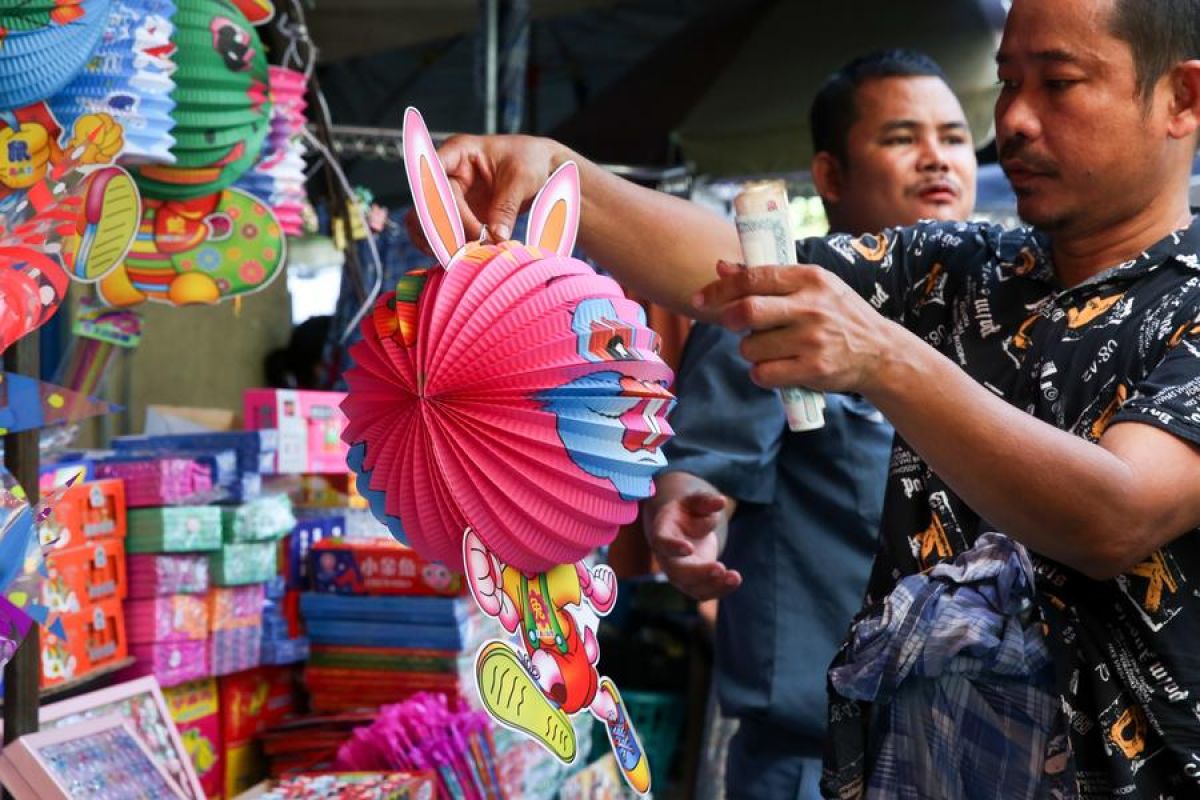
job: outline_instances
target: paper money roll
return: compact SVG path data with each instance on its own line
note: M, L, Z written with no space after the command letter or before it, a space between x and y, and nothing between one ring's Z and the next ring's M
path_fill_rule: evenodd
M749 267L794 263L796 256L785 183L780 179L747 183L735 198L733 204L736 226L743 255L743 262ZM789 387L780 390L789 429L796 432L818 429L825 425L823 413L825 402L821 393L806 389Z

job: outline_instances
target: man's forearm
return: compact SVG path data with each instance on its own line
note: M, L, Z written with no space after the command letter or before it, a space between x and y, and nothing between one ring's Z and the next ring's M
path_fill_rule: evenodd
M642 187L614 175L561 145L555 152L552 163L555 168L567 160L575 160L580 169L582 204L579 242L588 255L632 292L681 313L698 316L690 301L696 291L716 278L715 265L718 259L740 261L740 247L735 228L729 221L698 205L667 194Z
M986 390L950 361L903 328L896 326L899 356L891 358L881 371L882 378L867 394L907 442L968 505L997 528L1039 553L1098 578L1112 577L1149 553L1138 553L1145 510L1137 506L1130 467L1125 461L1102 447L1051 426L1018 409Z

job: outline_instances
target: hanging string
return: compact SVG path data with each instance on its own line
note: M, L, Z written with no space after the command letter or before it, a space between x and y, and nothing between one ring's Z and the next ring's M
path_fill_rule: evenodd
M347 198L346 208L348 214L357 215L359 226L351 225L352 228L361 226L374 267L374 281L362 304L340 336L339 341L344 344L350 337L373 306L382 289L383 267L374 236L371 232L362 204L355 199L353 189L334 155L324 143L311 131L305 128L302 133L306 142L318 152L333 172ZM351 236L350 243L355 240Z

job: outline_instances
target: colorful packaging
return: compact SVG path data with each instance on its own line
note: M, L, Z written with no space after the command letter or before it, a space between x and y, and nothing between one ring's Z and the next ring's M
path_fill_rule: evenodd
M126 566L129 587L128 594L130 598L144 598L174 594L205 594L209 588L209 563L207 555L139 554L126 556Z
M130 553L194 552L214 551L221 547L221 509L215 506L178 506L137 509L128 512L128 530L126 551Z
M127 578L123 539L102 538L62 549L55 549L46 554L45 563L47 574L42 586L42 602L54 613L76 613L93 602L111 598L122 599L127 595Z
M209 590L207 599L211 631L232 630L240 628L261 626L264 606L264 594L262 586L256 584L247 586L231 587L215 587Z
M309 566L308 554L315 543L324 539L342 537L346 519L341 515L301 516L292 531L280 544L280 556L283 574L289 589L301 590L310 588L308 584Z
M314 591L345 594L396 595L435 595L450 596L466 594L466 587L462 576L452 572L442 564L424 560L411 549L392 540L353 541L346 539L326 539L315 544L310 553L310 565Z
M153 675L163 687L167 687L206 677L211 675L208 641L179 641L131 645L128 652L137 658L137 663L122 673L125 678Z
M283 494L272 494L238 506L222 508L222 522L223 538L226 543L269 541L277 540L291 531L296 524L290 498Z
M345 473L348 448L340 437L346 422L340 408L345 393L266 389L246 390L244 397L244 418L247 429L273 428L278 430L278 451L274 471L283 474L312 473Z
M209 638L208 643L212 675L225 676L257 667L261 662L261 626L255 626L213 631Z
M209 608L204 596L182 594L127 601L125 605L126 623L130 643L136 644L150 644L156 642L191 641L202 641L207 638L209 630Z
M109 479L76 484L67 489L54 509L52 518L62 530L60 534L60 546L76 546L95 538L124 538L126 530L126 501L125 488L122 481Z
M222 735L225 742L236 743L250 740L260 731L281 721L295 713L297 704L295 670L287 667L260 667L222 677L218 680L222 722Z
M113 685L41 707L39 711L39 721L42 730L73 728L87 721L116 714L127 721L160 766L173 778L187 800L205 800L205 795L158 684L151 676Z
M123 459L111 459L97 465L96 474L102 478L114 478L123 480L126 485L126 505L130 508L152 507L185 503L198 496L210 493L213 487L211 469L191 459L162 457L148 458L130 456Z
M225 747L224 758L225 779L224 783L225 797L235 798L253 787L267 777L267 763L258 742L248 741Z
M210 800L221 797L224 786L224 768L217 681L212 677L185 683L163 690L169 712L177 727L183 744L194 766L205 794Z
M110 599L86 606L77 612L61 615L64 637L58 636L49 630L44 631L40 639L41 653L41 687L45 688L83 677L97 670L124 660L129 652L120 600Z
M169 453L183 451L233 450L236 454L236 467L238 472L244 474L257 474L273 472L275 454L278 448L278 435L274 429L210 432L147 436L124 436L113 439L113 447L119 451L128 451Z
M343 772L331 774L305 775L285 779L277 783L263 794L258 796L258 800L431 800L437 796L437 785L433 772L352 773Z
M358 508L363 509L368 507L367 501L359 494L355 477L351 472L347 471L340 474L302 474L293 498L297 505L307 508L325 508L329 509Z
M276 544L271 541L262 542L228 543L221 545L219 549L210 554L210 574L212 582L215 586L233 586L265 582L271 579L277 572Z

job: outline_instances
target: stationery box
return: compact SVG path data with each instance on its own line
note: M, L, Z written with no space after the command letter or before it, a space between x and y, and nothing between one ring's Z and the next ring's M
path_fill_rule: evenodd
M278 447L278 434L272 429L242 431L219 431L149 436L122 436L114 439L113 446L118 451L145 451L165 453L189 451L233 450L236 455L236 470L244 474L273 472L275 454Z
M215 506L177 506L173 507L134 509L128 513L128 530L126 549L128 553L190 552L217 550L221 545L221 509Z
M191 760L205 794L209 798L221 797L224 780L224 769L219 707L219 697L216 679L212 677L185 683L163 690L169 712L178 729L182 744Z
M39 711L39 720L43 731L76 726L87 720L117 714L127 721L153 755L156 761L175 781L190 800L205 800L205 795L169 710L163 692L152 676L121 683L44 706Z
M296 711L297 705L295 671L288 667L261 667L218 678L220 698L222 739L229 745L252 740L260 731L281 721Z
M209 562L206 555L175 554L135 554L126 556L126 568L128 588L128 597L137 599L176 594L205 594L209 588Z
M190 502L196 496L210 493L213 487L211 469L191 459L162 457L147 458L130 455L124 458L120 456L105 461L97 465L96 474L103 478L117 478L126 482L126 505L130 508L152 507Z
M466 588L463 576L453 573L442 564L423 560L411 549L390 539L356 541L345 539L325 539L314 544L310 553L310 567L314 591L344 594L400 595L433 595L452 596L466 594Z
M52 512L53 519L69 536L69 546L75 546L89 540L103 537L112 538L123 538L126 532L126 505L124 483L119 480L107 479L73 485L66 490Z
M228 501L233 502L248 502L259 498L263 492L263 482L262 475L258 473L241 473L232 485Z
M127 595L127 575L123 541L119 539L98 539L62 549L52 550L45 555L46 578L42 586L42 602L54 613L76 613L93 602L110 598L122 599Z
M17 800L79 800L84 797L151 798L158 800L187 800L188 796L157 761L127 720L116 714L82 722L78 725L26 735L7 745L0 757L0 778ZM80 787L92 788L87 795L80 794Z
M345 393L268 389L255 389L244 392L244 418L247 429L275 428L278 432L278 448L274 472L285 474L312 473L345 473L348 447L340 438L347 421L339 406L345 397Z
M231 586L265 582L271 579L277 572L276 553L276 544L270 540L265 542L225 543L210 555L210 575L212 583L216 586Z
M255 626L213 631L208 641L212 674L219 676L229 675L259 666L261 662L261 624Z
M130 644L151 644L156 642L195 641L205 641L209 631L209 609L204 596L182 594L135 600L125 602L126 627Z
M261 644L260 660L265 665L287 665L300 663L305 661L309 658L311 651L310 641L305 636L296 638L276 639L264 639Z
M233 587L215 587L210 590L207 598L211 631L261 626L264 606L264 596L262 587L256 584L247 586Z
M175 641L131 645L128 652L138 660L136 664L122 673L125 678L153 675L163 687L174 686L184 682L211 676L208 641L179 640Z
M280 542L280 561L287 588L298 590L310 588L308 584L308 554L315 543L328 538L342 538L344 531L345 521L342 515L332 515L308 516L300 516L292 532Z
M238 506L229 506L221 508L223 538L225 542L274 541L289 533L297 523L293 513L291 500L284 494L272 494Z
M90 605L77 612L60 616L63 637L47 629L40 638L41 652L41 687L46 688L85 676L101 668L124 660L128 653L124 616L120 601L114 598Z

